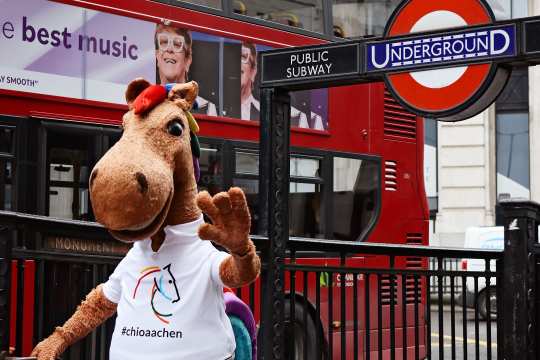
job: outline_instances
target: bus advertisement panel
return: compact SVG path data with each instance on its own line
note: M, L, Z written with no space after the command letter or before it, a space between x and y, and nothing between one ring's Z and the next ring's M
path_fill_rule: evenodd
M43 0L29 0L24 2L0 1L4 10L0 16L0 45L10 56L0 57L0 89L12 90L118 104L125 104L124 92L128 83L136 77L142 77L157 83L174 83L196 80L200 86L200 92L194 112L212 116L220 116L254 121L258 121L260 109L258 89L259 77L257 65L257 53L270 47L175 27L166 23L156 23ZM328 130L327 109L327 90L296 92L292 97L291 120L293 126L318 130Z

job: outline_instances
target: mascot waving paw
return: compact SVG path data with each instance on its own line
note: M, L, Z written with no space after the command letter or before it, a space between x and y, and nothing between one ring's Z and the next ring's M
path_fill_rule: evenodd
M233 329L225 311L223 288L245 286L256 279L260 270L260 261L249 238L250 216L243 191L236 187L212 197L207 192L197 193L199 145L196 134L199 127L189 112L197 96L199 86L193 81L185 84L153 85L142 79L137 79L129 84L126 94L129 110L123 117L123 136L95 166L90 177L90 193L95 216L116 239L135 243L107 281L91 291L69 320L35 348L32 355L41 360L54 360L69 346L85 336L116 312L117 317L110 350L110 360L129 360L148 359L171 360L230 359L234 357L235 341ZM229 253L218 250L206 239L225 247ZM211 218L212 224L204 223L201 209Z

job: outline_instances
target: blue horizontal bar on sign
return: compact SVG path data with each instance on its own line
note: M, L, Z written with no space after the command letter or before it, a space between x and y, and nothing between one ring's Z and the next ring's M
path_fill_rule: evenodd
M516 28L515 24L478 27L469 30L451 31L421 35L416 37L396 38L382 41L370 42L366 43L366 72L383 72L413 70L424 68L446 67L452 64L483 62L517 55Z

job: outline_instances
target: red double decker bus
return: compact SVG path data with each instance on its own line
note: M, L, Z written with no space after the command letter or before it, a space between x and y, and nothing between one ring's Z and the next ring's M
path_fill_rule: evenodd
M201 129L201 173L200 188L213 194L236 185L245 190L252 213L252 230L255 235L260 227L258 186L259 182L259 52L269 49L339 41L355 23L345 15L357 13L364 17L365 34L378 33L392 9L384 2L369 5L361 2L324 1L320 0L266 2L254 0L235 1L65 0L56 1L28 0L6 3L0 16L0 44L4 54L0 61L0 209L59 218L94 221L88 193L88 175L95 163L119 139L121 118L126 109L123 94L128 81L141 76L157 84L195 80L201 85L195 113ZM363 242L427 245L429 212L424 188L423 169L424 137L422 120L403 109L386 91L383 82L291 93L291 133L289 219L290 236ZM40 239L36 246L51 252L120 254L123 250L76 243L76 234L59 240ZM343 322L350 338L355 324L336 308L329 327L329 311L321 311L319 318L310 313L308 323L299 322L298 326L315 326L323 329L324 339L318 346L325 346ZM320 287L320 301L325 304L331 291L337 305L341 296L339 274L332 279L323 273L317 281ZM386 266L379 257L359 254L347 259L347 266L373 268ZM383 277L380 289L371 291L373 304L390 305L390 277ZM414 283L402 287L407 293L396 296L396 312L412 311ZM308 254L297 262L333 266L340 260ZM308 283L308 292L288 293L300 301L313 304L316 295L313 285ZM427 264L417 258L403 258L395 265L405 268L423 268ZM345 284L348 305L352 302L351 284L357 282L363 295L363 278L347 277ZM372 321L370 331L381 330L385 338L391 325L385 315L381 322ZM21 325L32 330L39 315L38 311ZM404 329L398 318L395 334L414 333L412 326ZM31 330L34 342L47 333ZM376 353L388 348L384 340L381 349L374 345L369 350ZM307 341L299 330L298 342ZM28 352L32 344L30 340L22 351ZM254 306L256 318L260 318L259 307ZM337 357L343 352L337 351L330 355ZM356 326L365 331L365 323Z

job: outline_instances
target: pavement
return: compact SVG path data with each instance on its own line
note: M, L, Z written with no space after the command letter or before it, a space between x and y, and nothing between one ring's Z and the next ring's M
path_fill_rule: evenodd
M451 307L445 305L443 308L443 330L441 335L439 328L439 318L438 307L432 305L431 310L431 359L455 359L459 360L464 359L497 359L497 331L496 320L492 320L490 326L491 334L488 338L488 322L483 320L475 321L475 314L474 309L468 308L466 312L466 332L463 331L463 310L461 306L455 306L454 330L455 334L454 341L452 341L452 326ZM442 339L442 347L439 346ZM454 346L455 354L452 352Z

